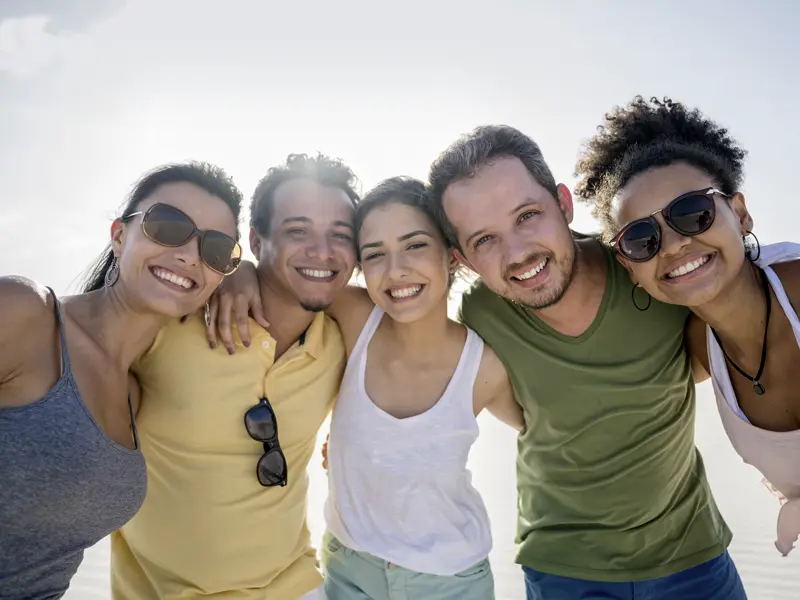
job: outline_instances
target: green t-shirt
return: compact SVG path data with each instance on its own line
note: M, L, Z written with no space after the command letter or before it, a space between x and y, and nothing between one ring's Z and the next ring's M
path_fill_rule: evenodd
M606 248L607 277L605 292L596 318L586 333L574 338L556 332L527 309L492 293L480 280L463 296L461 320L481 335L506 364L516 397L525 412L526 427L519 436L517 468L519 517L518 524L518 563L533 569L561 576L600 581L635 581L665 576L718 557L733 538L712 497L701 457L694 444L695 393L690 364L683 343L683 332L689 313L688 309L653 301L648 311L637 311L631 300L631 282L627 273Z

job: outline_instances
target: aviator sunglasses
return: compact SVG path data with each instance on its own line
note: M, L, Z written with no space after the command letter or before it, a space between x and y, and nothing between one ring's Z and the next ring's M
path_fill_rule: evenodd
M702 190L688 192L674 199L664 208L654 212L650 216L632 221L624 226L612 240L611 244L621 256L632 262L647 262L657 255L661 248L662 228L654 216L660 213L668 226L681 235L690 237L698 235L708 230L714 223L716 211L714 195L718 194L726 198L731 197L715 188L707 188Z
M125 223L137 215L142 215L142 231L149 240L166 247L179 247L185 245L196 235L199 239L199 252L201 260L212 270L223 275L229 275L237 269L241 261L242 249L237 241L224 233L213 230L200 230L189 216L174 206L158 203L153 205L144 212L140 211L123 216L121 220Z
M277 422L275 414L267 398L263 396L258 404L252 407L245 413L244 420L245 427L248 433L255 441L263 443L264 453L258 461L256 470L259 483L265 487L286 486L288 477L286 459L280 447L278 440Z

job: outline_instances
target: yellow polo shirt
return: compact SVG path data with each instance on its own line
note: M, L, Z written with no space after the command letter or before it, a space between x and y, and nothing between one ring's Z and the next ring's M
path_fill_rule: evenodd
M337 324L320 312L302 338L275 362L275 340L251 318L252 345L245 349L237 336L237 353L231 357L222 346L209 350L201 316L181 326L177 321L165 327L134 369L142 387L142 403L136 423L148 469L148 491L143 507L132 520L112 536L112 593L114 600L162 600L206 598L246 600L295 600L323 583L306 522L307 468L315 448L319 429L330 412L345 368L345 351ZM249 437L244 426L244 413L266 395L277 416L279 442L288 463L288 484L284 487L263 488L256 478L256 465L263 452L263 446Z

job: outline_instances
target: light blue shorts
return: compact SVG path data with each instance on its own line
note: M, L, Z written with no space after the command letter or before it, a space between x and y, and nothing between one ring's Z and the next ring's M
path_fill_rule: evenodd
M325 534L322 549L322 562L325 573L325 590L328 600L495 600L494 581L488 558L456 575L442 576L415 572L385 561L370 554L355 551L345 546L329 533Z

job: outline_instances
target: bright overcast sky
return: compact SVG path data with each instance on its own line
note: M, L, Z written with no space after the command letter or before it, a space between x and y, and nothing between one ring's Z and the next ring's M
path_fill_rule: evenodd
M800 4L787 0L760 3L710 0L551 1L528 0L371 2L364 0L294 2L227 0L0 0L0 273L23 273L63 292L107 242L109 224L131 184L144 170L164 162L192 158L215 162L231 173L247 198L264 172L291 152L322 152L343 158L358 174L365 190L384 177L401 174L425 177L430 160L459 134L483 123L506 123L524 130L539 142L557 178L571 185L577 150L612 106L626 102L635 94L666 96L697 106L727 127L750 150L745 190L761 241L796 240L800 213L790 167L798 138ZM583 207L575 227L584 230L596 227Z

